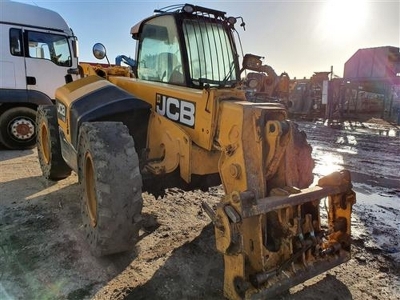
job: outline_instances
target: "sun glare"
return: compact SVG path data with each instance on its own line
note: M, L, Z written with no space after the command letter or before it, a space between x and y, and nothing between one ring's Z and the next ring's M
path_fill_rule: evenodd
M332 38L343 38L350 37L359 31L365 23L367 14L368 2L365 0L330 0L325 3L322 11L320 24L324 33Z

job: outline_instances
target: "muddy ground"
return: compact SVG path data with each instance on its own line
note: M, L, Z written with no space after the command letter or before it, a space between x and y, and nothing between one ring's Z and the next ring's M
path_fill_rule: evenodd
M47 181L41 177L36 150L18 151L9 151L2 149L0 153L0 299L211 299L223 299L223 257L216 251L212 225L200 205L201 200L205 200L211 205L218 202L223 193L220 187L213 188L206 192L185 192L178 190L170 190L165 198L157 200L151 196L144 194L144 225L139 242L135 250L125 254L98 259L91 256L85 242L81 222L76 174L57 183ZM400 139L393 126L370 124L349 124L343 129L332 129L320 123L300 122L300 128L306 131L316 163L314 171L316 179L333 171L345 168L352 172L358 202L354 207L352 260L291 289L289 294L281 295L275 299L336 299L353 299L357 300L378 299L400 299Z

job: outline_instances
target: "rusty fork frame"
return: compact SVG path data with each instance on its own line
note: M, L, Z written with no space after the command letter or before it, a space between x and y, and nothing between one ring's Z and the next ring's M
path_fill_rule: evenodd
M273 196L257 199L252 191L234 192L224 197L217 207L216 212L203 201L203 207L214 223L217 249L224 255L225 270L224 281L224 295L230 299L264 299L280 293L302 282L334 267L350 259L351 231L351 219L352 207L356 200L352 187L349 171L342 171L333 173L320 179L317 186L300 190L292 187L288 187L272 194L281 194L277 196ZM327 198L327 226L322 226L319 203L322 198Z

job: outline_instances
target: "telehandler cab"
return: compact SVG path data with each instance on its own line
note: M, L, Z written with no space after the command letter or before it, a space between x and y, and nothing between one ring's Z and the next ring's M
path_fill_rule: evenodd
M311 149L304 134L287 117L285 108L280 103L257 103L246 101L245 92L241 87L241 72L245 69L256 71L262 70L261 61L254 55L244 55L242 69L234 40L235 23L238 18L226 17L224 12L187 4L156 11L154 15L132 27L131 34L137 42L136 66L133 71L135 77L114 75L102 72L102 76L90 75L60 87L56 93L56 106L41 106L38 115L38 154L44 176L51 180L59 180L68 176L73 169L78 175L82 196L81 206L83 222L92 252L98 256L130 250L137 240L141 226L142 192L146 191L158 197L169 187L178 187L186 190L202 189L221 184L226 194L215 209L203 202L203 207L215 226L216 248L224 255L224 295L230 299L264 299L289 288L350 259L350 235L352 206L355 202L355 194L352 190L350 175L347 171L336 172L320 179L317 186L308 187L313 181ZM100 44L95 44L94 53L99 59L105 56L105 48ZM320 199L325 199L327 210L326 221L320 212Z

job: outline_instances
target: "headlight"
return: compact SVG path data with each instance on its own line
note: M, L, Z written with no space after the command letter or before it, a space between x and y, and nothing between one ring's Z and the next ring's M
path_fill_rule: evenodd
M256 79L251 79L248 83L248 84L250 88L255 88L253 89L257 88L258 84L258 80Z
M191 13L190 14L194 12L194 7L191 5L187 4L183 7L183 11L187 13Z

